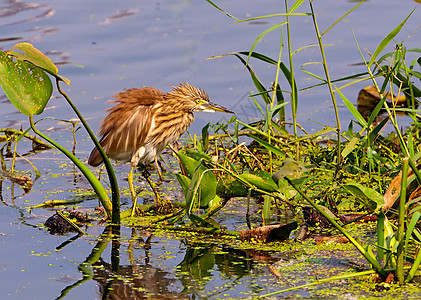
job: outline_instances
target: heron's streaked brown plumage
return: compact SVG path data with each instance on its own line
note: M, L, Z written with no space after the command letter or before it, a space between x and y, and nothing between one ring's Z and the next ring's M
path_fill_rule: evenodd
M101 123L100 134L102 138L100 142L106 153L112 159L131 162L134 167L140 162L148 163L154 159L166 146L179 138L187 129L194 119L193 112L197 111L216 110L231 112L221 107L209 102L209 96L205 91L185 83L177 86L170 92L164 93L154 88L129 89L116 95L117 100L111 101L119 103L106 111L110 112ZM97 166L103 162L99 152L96 148L91 152L88 163L93 166Z

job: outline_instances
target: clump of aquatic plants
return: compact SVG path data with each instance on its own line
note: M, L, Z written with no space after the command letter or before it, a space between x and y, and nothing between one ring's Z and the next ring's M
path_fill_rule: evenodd
M30 135L25 131L8 128L9 129L0 129L0 132L4 133L4 135L0 135L0 143L2 144L0 148L0 186L4 178L8 179L12 184L16 184L22 188L25 194L30 192L33 184L37 181L41 174L34 164L28 159L25 156L32 152L38 151L51 148L51 146L34 136ZM36 177L32 178L16 170L15 165L17 157L23 158L30 164L34 171ZM32 145L31 149L25 154L20 154L17 150L17 144L23 139L31 141ZM9 166L7 164L5 158L11 158L11 162Z
M365 72L334 80L330 78L327 61L324 53L323 36L341 20L360 5L362 1L322 32L319 30L313 7L313 1L309 1L310 12L300 13L295 12L305 1L296 0L290 8L285 0L285 12L236 21L245 22L283 16L285 21L271 26L258 36L250 51L238 52L215 56L210 59L220 58L229 55L236 56L249 72L258 93L251 96L264 117L260 121L249 125L237 120L243 131L258 144L259 158L263 167L259 170L246 170L262 183L241 180L244 170L230 162L232 169L225 168L222 164L208 164L208 170L222 170L226 172L217 179L217 185L225 184L226 190L232 191L238 182L243 189L249 183L248 195L264 194L263 218L273 205L279 205L279 201L290 204L292 208L308 203L321 213L330 223L357 248L373 269L359 274L378 273L383 279L393 273L400 283L412 280L421 260L418 255L411 255L410 249L420 245L412 236L420 236L416 225L420 219L418 200L406 203L408 164L415 174L419 174L415 165L418 158L418 139L413 139L413 134L419 135L419 126L417 114L418 98L421 94L413 82L413 78L421 79L421 73L417 70L421 65L421 58L416 58L408 66L406 58L407 53L421 53L421 49L406 49L403 43L397 44L394 52L379 56L393 41L412 13L381 41L367 62L362 55L367 67ZM312 17L321 56L324 76L320 76L303 69L308 74L320 80L320 84L328 87L336 117L336 127L327 127L315 134L298 136L296 117L299 91L294 78L293 54L301 51L291 49L290 36L291 32L289 17ZM364 245L349 234L345 227L330 210L336 212L344 203L340 196L352 194L360 205L360 209L378 217L377 245ZM380 99L365 119L342 92L341 88L365 80L372 80ZM402 182L400 188L397 226L386 216L390 213L382 195L392 174L397 173L402 162ZM257 44L266 34L276 30L283 30L278 59L273 59L254 51ZM274 82L268 90L248 63L251 59L277 66ZM279 87L281 72L290 88L288 92L293 118L293 135L285 132L285 118L286 92ZM356 119L342 132L337 109L337 94ZM414 125L403 135L398 124L397 112L405 112L413 118ZM394 133L385 138L380 135L388 121L393 125ZM399 107L394 99L394 93L406 96L405 108ZM289 66L281 59L284 43L288 51ZM192 182L189 191L198 191L201 185ZM386 87L393 94L391 103L386 100ZM383 110L388 116L378 123L377 118ZM280 195L285 186L292 187L298 194L287 189L287 193ZM404 261L411 267L404 277ZM325 136L332 131L336 133L336 140ZM255 100L258 95L262 98L265 108ZM355 203L346 202L348 207L356 207ZM233 181L224 180L224 176L237 179ZM375 80L380 78L384 80L379 86ZM348 81L344 86L336 87L344 80ZM355 124L361 128L354 132ZM220 10L212 1L207 1Z

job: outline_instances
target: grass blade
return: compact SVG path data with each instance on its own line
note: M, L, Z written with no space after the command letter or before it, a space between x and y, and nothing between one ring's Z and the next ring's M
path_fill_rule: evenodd
M227 16L232 18L236 20L240 20L239 19L230 14L226 12L210 0L206 0L207 2L220 11L226 14Z
M414 12L415 8L414 8L408 16L393 30L386 36L378 46L372 56L368 65L368 68L372 67L371 66L374 62L377 57L385 48L396 36L400 31L409 18L412 14Z
M288 13L293 13L296 9L300 7L304 1L305 0L299 0L295 1L295 2L288 11Z
M338 23L353 11L357 8L364 2L367 0L361 0L360 2L343 15L338 19L330 26L323 32L321 33L321 37L322 36L335 26Z
M353 115L362 127L367 128L368 124L367 123L363 117L359 112L355 106L344 96L342 92L338 90L338 93L349 110Z
M251 46L247 60L247 65L254 50L257 45L262 39L268 33L280 28L281 27L287 23L285 22L277 24L276 24L268 28L258 35L258 36Z

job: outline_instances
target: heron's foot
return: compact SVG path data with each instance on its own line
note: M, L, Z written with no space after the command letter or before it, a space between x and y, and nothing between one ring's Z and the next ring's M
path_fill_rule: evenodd
M168 200L161 197L157 191L155 190L154 192L156 191L155 196L155 205L158 212L165 212L173 209L173 205L172 205L171 201Z

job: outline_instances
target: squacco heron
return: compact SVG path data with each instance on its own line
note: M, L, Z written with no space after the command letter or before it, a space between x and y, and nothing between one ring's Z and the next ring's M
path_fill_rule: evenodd
M208 94L203 90L186 83L182 83L178 86L174 86L172 92L164 93L154 88L134 88L118 93L113 101L117 104L107 110L108 114L101 123L99 132L102 136L100 143L108 157L112 159L131 163L131 168L128 174L129 187L133 202L132 215L136 207L137 196L133 184L133 171L139 163L147 164L153 161L167 145L176 141L187 129L194 119L193 112L213 112L217 111L231 113L228 109L210 102ZM102 163L102 158L98 150L94 148L91 153L88 161L89 165L96 167ZM161 201L159 195L149 177L145 172L145 177L155 194L157 201Z

